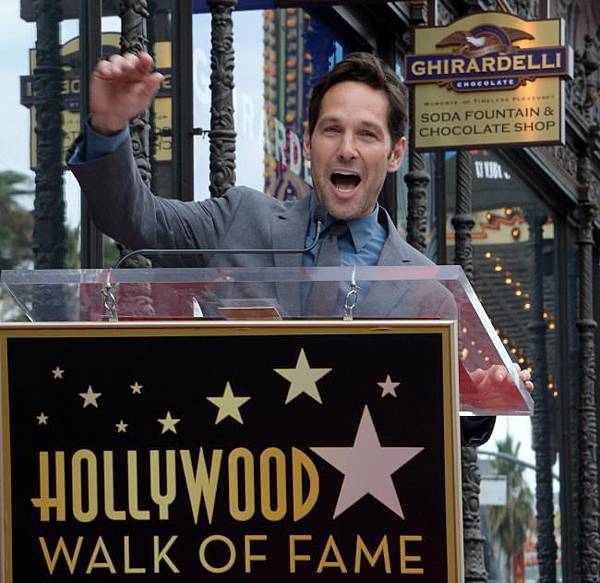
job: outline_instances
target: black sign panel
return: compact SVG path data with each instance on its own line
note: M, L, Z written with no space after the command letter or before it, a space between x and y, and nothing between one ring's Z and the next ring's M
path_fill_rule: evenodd
M451 328L439 325L376 327L369 323L320 326L260 326L214 325L155 329L120 325L69 329L28 328L0 330L3 370L5 581L17 583L36 581L120 581L137 574L147 581L305 581L315 577L329 581L386 581L399 576L408 581L459 581L460 515L456 514L458 447Z

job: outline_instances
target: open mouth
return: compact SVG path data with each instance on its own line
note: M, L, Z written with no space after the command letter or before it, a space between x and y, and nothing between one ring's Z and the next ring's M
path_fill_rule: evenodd
M357 174L349 172L333 172L330 177L331 182L335 188L342 192L351 192L358 186L361 181L361 177Z

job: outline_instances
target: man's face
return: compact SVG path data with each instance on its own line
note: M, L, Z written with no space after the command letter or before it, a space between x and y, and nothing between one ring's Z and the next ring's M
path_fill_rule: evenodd
M396 171L400 166L406 147L405 138L392 145L387 123L388 99L385 93L361 82L346 81L334 85L323 96L319 116L311 138L305 131L304 144L306 155L311 162L311 170L317 200L325 204L330 215L341 220L350 220L366 216L373 211L387 173Z

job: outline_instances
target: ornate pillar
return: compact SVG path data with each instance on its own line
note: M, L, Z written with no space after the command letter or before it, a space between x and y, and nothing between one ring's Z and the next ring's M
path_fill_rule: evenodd
M121 53L132 53L136 54L142 51L148 51L148 44L147 21L150 15L147 0L120 0L119 13L122 23L121 46ZM130 120L130 131L134 157L142 178L146 185L150 186L151 180L150 147L150 115L148 109Z
M213 197L221 196L230 188L235 185L235 147L236 135L234 127L233 91L234 83L233 75L234 67L233 28L232 12L238 0L206 0L212 15L211 44L211 118L210 141L210 192Z
M578 407L579 425L579 446L580 456L579 497L581 522L580 545L581 582L587 583L600 581L600 529L598 491L597 434L595 385L596 383L595 338L597 324L594 319L593 306L593 222L597 212L591 185L591 166L590 155L599 129L591 127L589 143L578 159L578 202L576 213L579 224L578 236L580 280L579 287L579 310L577 323L580 345L580 365L581 377Z
M480 476L477 461L477 455L476 448L462 447L463 514L465 569L465 582L487 582L487 575L484 559L484 538L481 532L479 497L480 491ZM473 266L472 230L475 224L472 215L472 169L470 156L467 151L461 150L457 154L456 169L457 183L455 213L452 222L455 232L455 264L461 265L469 281L474 282Z
M65 211L62 170L63 166L62 91L63 70L61 64L59 29L61 17L61 3L51 0L35 0L33 4L37 28L36 53L36 66L34 70L33 88L35 112L35 129L37 144L36 148L37 164L35 179L34 223L33 240L34 264L36 269L63 268L66 250Z
M407 188L407 230L406 241L422 253L426 252L427 244L426 240L427 222L427 192L430 181L430 176L425 170L424 161L422 155L415 151L413 143L409 143L409 171L404 177ZM427 2L423 0L411 0L409 4L409 15L411 28L426 24L428 19L427 10ZM411 119L414 119L414 87L409 88L410 96L410 103Z
M543 227L547 219L545 214L533 210L527 213L527 219L529 224L533 280L531 292L531 321L528 327L531 334L531 342L533 369L535 412L532 419L533 445L536 455L536 504L538 531L537 550L539 569L539 582L544 583L556 583L556 569L557 547L554 535L554 513L552 473L553 455L550 436L552 431L550 394L548 387L546 343L546 323L544 319L543 260Z
M409 154L409 172L405 175L404 179L407 185L407 242L424 254L427 247L426 237L427 225L427 191L430 180L429 174L425 171L423 157L411 146Z

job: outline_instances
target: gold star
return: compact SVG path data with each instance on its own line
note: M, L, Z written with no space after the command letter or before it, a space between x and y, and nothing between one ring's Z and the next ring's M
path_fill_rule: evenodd
M115 424L118 433L126 433L127 431L128 424L126 422L125 424L123 420L119 420L121 421L117 424Z
M50 418L42 412L36 417L38 421L38 425L47 425L47 420Z
M59 366L55 366L57 367L51 371L55 380L58 379L63 379L63 375L64 371L62 368L61 370Z
M168 431L175 433L177 432L175 425L181 420L172 418L170 411L167 410L166 417L162 419L156 420L163 425L161 433L162 435Z
M141 394L141 390L143 387L144 386L137 383L139 382L135 381L136 382L132 385L130 385L130 387L132 390L132 394Z
M236 397L232 391L229 381L227 383L222 397L206 397L210 402L219 408L215 424L220 423L224 418L231 417L243 425L243 422L239 408L251 398L249 397Z
M399 382L392 382L390 374L388 374L385 381L376 383L383 389L381 396L383 399L386 395L390 395L394 397L398 397L395 390L400 384Z
M332 370L331 368L310 368L305 353L304 349L301 349L295 368L283 369L272 369L277 373L291 382L286 399L285 404L287 404L299 395L305 393L318 402L322 404L321 396L315 383L322 378Z
M95 393L90 385L85 393L81 393L78 395L84 399L83 408L88 407L86 406L91 405L98 408L97 400L103 393Z

